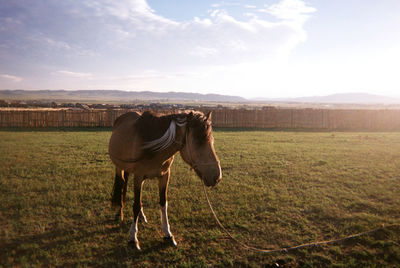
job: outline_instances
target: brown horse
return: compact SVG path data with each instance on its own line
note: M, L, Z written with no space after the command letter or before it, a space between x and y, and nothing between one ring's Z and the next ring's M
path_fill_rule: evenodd
M134 244L139 251L140 247L137 237L139 214L146 223L146 218L143 212L141 198L142 185L146 178L158 178L161 219L161 227L165 240L169 241L176 246L176 241L171 233L167 215L167 191L170 174L170 170L175 154L179 152L184 161L191 166L207 186L214 186L221 180L221 169L219 161L214 149L211 122L211 112L206 115L200 112L189 112L167 115L157 115L147 111L142 114L131 112L122 115L115 120L112 134L109 145L109 155L116 168L116 173L112 196L112 205L118 209L116 217L123 220L123 211L127 189L128 177L130 173L134 174L134 189L133 220L130 230L130 237L129 244Z

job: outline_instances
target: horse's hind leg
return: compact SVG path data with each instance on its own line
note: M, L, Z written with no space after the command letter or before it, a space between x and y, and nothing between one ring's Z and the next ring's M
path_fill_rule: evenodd
M119 220L123 221L124 219L124 215L123 210L126 198L126 196L128 181L129 173L124 171L117 168L116 167L116 172L111 201L112 203L112 207L115 207L117 211L115 216L115 220Z
M161 224L161 228L164 234L164 240L169 241L172 245L177 246L177 244L170 230L170 226L168 221L167 208L168 208L167 195L168 186L170 174L169 171L166 174L158 179L159 189L160 204Z
M139 242L137 237L138 227L138 222L139 214L141 213L142 209L142 204L141 197L142 187L144 180L144 178L138 177L134 177L134 196L133 213L134 215L132 224L130 228L130 237L129 244L131 245L135 245L136 249L140 250L140 247Z

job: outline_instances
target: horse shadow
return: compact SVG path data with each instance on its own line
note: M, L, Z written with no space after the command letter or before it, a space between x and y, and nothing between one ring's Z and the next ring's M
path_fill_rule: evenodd
M154 237L146 242L146 246L140 252L128 245L127 234L129 233L130 223L126 222L118 222L113 219L105 219L95 222L85 222L79 226L66 228L57 228L37 234L27 235L22 235L8 240L1 238L0 243L0 258L3 264L12 266L24 263L39 263L42 265L54 265L53 259L45 254L38 254L38 249L42 252L53 252L57 248L57 266L75 266L82 265L95 266L104 265L104 259L113 264L122 263L134 259L140 255L142 256L166 249L171 246L160 237ZM88 241L97 245L90 246L86 249L91 253L91 258L80 259L79 253L86 245ZM71 248L67 252L60 252L58 249ZM105 239L109 239L110 241L103 243L103 246L98 246ZM106 228L93 228L101 224ZM78 249L73 248L76 244Z

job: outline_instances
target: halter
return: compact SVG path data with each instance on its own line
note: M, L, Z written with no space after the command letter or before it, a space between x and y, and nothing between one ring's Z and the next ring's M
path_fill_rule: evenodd
M215 165L215 162L198 162L194 161L192 156L191 153L192 150L191 149L190 143L187 142L189 133L188 126L186 126L185 135L185 142L180 144L182 144L184 147L186 144L186 151L189 158L190 165L193 169L197 170L195 169L200 166L204 166ZM219 166L220 165L220 161L218 160L216 160L216 162Z

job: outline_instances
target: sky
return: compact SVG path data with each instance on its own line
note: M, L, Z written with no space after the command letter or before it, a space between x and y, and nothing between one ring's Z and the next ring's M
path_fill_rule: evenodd
M396 0L245 0L228 1L210 0L193 1L187 0L84 0L80 1L68 0L0 0L0 89L58 89L73 90L110 89L136 91L148 90L161 92L174 91L236 95L248 98L270 98L326 95L340 93L361 92L400 97L400 1Z

